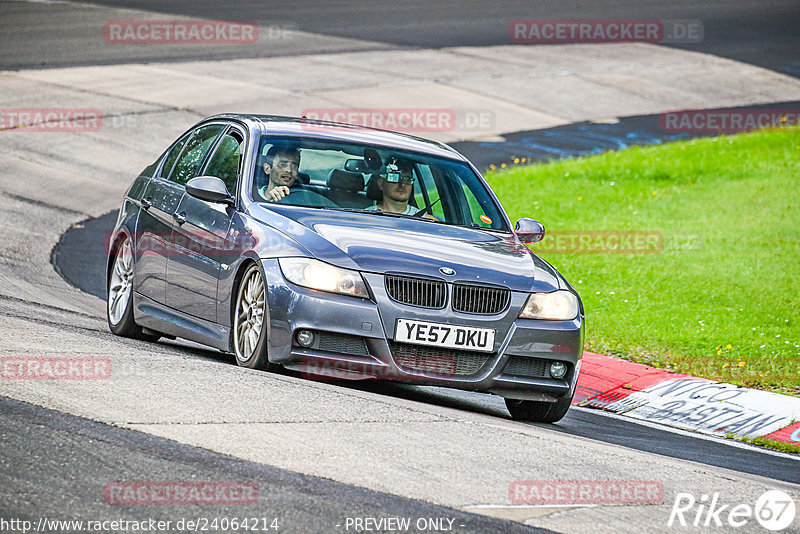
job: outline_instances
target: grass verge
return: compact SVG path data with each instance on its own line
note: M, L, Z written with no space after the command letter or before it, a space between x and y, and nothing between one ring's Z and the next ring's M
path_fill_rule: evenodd
M587 349L679 372L800 396L800 136L799 132L775 131L698 139L657 146L639 147L589 157L490 171L487 178L513 220L526 215L542 221L550 235L531 248L563 273L581 294L587 313ZM597 231L639 232L661 240L647 253L597 253L614 245ZM559 232L589 235L588 246L566 253L552 251Z
M800 446L794 445L780 441L777 441L764 438L752 438L730 435L726 435L725 439L732 439L759 446L776 450L787 453L800 454Z

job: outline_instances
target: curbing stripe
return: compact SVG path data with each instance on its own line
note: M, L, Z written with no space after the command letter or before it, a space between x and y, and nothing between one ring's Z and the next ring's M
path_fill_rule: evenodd
M756 390L673 372L585 351L573 404L605 410L635 418L722 437L729 433L750 438L761 437L796 445L800 443L800 398Z
M763 437L771 440L785 442L793 445L800 446L800 422L795 422L795 423L775 432L768 434Z
M582 364L573 404L594 402L602 403L605 397L617 396L621 398L627 396L633 391L640 391L650 386L671 378L688 377L689 375L680 374L616 358L584 351Z

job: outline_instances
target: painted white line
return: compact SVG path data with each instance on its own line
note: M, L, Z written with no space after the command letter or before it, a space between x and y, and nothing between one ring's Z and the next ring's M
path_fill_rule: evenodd
M553 504L531 505L510 505L488 504L482 504L480 505L469 505L461 507L466 510L471 509L525 509L548 508L575 508L580 507L587 508L600 506L596 504Z
M5 2L18 2L33 3L46 4L69 3L74 3L69 0L0 0L0 3ZM95 5L91 7L96 7Z

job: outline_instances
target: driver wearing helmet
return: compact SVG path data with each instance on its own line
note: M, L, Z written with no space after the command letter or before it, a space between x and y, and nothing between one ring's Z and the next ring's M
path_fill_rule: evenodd
M405 159L393 158L386 164L386 171L377 177L377 184L383 195L382 201L377 204L365 209L410 215L416 215L421 211L408 203L413 192L415 179L413 171L413 163ZM424 217L437 219L427 213Z

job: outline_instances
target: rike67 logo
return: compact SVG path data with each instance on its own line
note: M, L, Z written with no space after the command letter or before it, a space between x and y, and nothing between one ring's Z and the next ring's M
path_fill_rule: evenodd
M770 531L782 531L794 523L796 512L795 502L791 496L781 490L768 490L757 499L754 506L744 503L736 504L722 503L718 491L710 495L704 494L698 499L692 493L677 493L667 525L671 527L687 530L694 528L699 528L705 531L711 528L720 528L727 532L750 525L754 519L764 528Z

